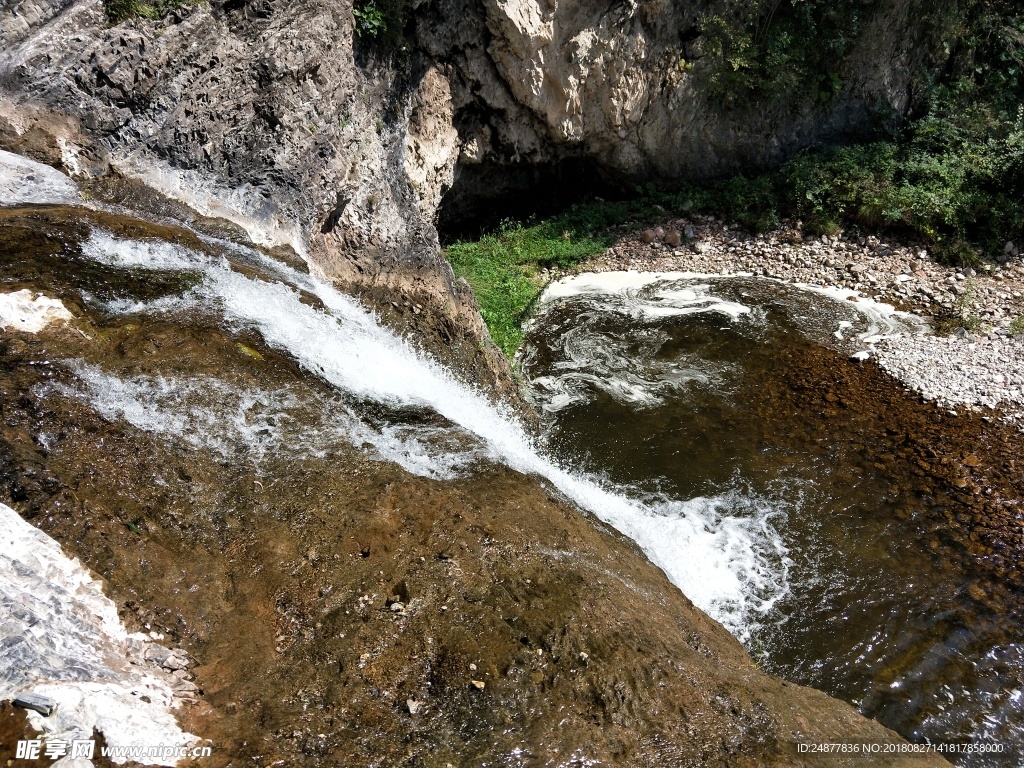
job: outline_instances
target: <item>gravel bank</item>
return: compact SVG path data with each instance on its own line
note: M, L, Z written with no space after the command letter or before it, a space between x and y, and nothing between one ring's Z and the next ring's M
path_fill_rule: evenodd
M671 220L644 230L623 229L621 239L604 253L580 265L574 272L622 270L730 273L747 272L788 281L851 289L859 294L916 313L949 334L885 340L876 345L872 355L880 367L926 397L951 410L960 407L991 410L1005 420L1024 423L1024 335L1012 335L1024 321L1024 262L1017 247L1009 243L995 263L980 269L947 267L935 262L922 243L843 235L814 237L803 234L798 225L759 235L748 234L715 218L698 216Z

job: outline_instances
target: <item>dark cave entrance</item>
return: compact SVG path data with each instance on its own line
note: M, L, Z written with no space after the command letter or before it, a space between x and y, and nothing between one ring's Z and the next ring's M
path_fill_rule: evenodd
M570 158L549 164L505 164L499 163L461 164L456 167L453 185L443 197L439 208L437 226L442 243L446 244L462 239L476 239L484 232L496 229L506 218L522 221L554 215L575 203L592 200L596 197L618 200L628 192L623 187L608 180L594 161L582 158Z

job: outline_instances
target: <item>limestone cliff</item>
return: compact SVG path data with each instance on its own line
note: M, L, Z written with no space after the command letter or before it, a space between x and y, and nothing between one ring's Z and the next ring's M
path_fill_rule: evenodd
M864 131L876 112L903 113L910 104L915 67L926 55L923 30L916 29L909 2L888 3L871 14L841 63L843 89L825 106L814 95L725 108L707 86L716 59L702 51L702 19L722 3L655 0L565 2L557 0L489 0L480 4L456 0L436 0L418 22L416 39L431 60L446 62L455 102L461 147L455 182L460 194L453 204L469 208L495 190L495 180L525 165L537 167L576 157L592 162L603 176L619 183L705 178L778 164L802 148ZM444 19L460 19L457 35Z

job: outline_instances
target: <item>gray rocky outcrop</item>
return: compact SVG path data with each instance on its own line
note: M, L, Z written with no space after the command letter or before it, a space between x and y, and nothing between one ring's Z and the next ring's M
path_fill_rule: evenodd
M75 175L102 179L98 194L113 177L138 180L158 196L135 195L136 208L179 201L205 218L227 222L257 244L304 255L313 267L349 290L363 290L373 304L399 310L395 323L425 331L426 342L473 378L490 385L509 379L506 362L489 342L470 290L458 284L440 254L432 216L454 167L455 138L445 80L426 68L416 79L395 67L360 68L354 60L351 4L319 0L290 3L212 3L179 9L160 22L134 20L111 27L99 0L24 0L0 12L0 145L63 168ZM434 310L418 318L420 306Z
M458 289L439 255L434 220L441 206L455 217L490 197L535 183L536 171L570 159L586 163L611 182L702 177L780 162L801 147L863 129L878 108L902 113L909 105L913 63L920 58L907 1L877 9L845 59L842 93L828 106L787 102L723 110L705 88L712 62L700 56L700 20L713 3L506 0L410 2L403 35L391 34L387 43L355 37L351 3L328 0L214 0L174 10L163 21L134 20L110 26L100 0L16 0L0 11L0 144L86 176L120 172L209 217L227 219L263 246L288 246L343 283L444 297L445 312L483 333L470 299Z

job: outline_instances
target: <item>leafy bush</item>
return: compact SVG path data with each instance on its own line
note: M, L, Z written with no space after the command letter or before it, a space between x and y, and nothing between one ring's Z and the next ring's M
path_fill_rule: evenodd
M805 153L773 172L750 178L742 176L688 191L700 210L711 211L759 232L787 217L801 218L809 233L831 234L848 225L866 231L894 230L912 233L932 243L937 253L949 262L968 263L978 258L974 243L993 253L1008 239L1018 239L1024 231L1024 131L1019 120L988 121L957 125L941 114L931 113L907 128L903 135L891 140Z
M357 36L362 37L376 38L387 30L387 24L383 11L374 0L369 0L363 4L354 6L353 13L355 24L354 28Z
M712 62L709 84L711 93L727 106L743 101L811 94L820 101L831 102L843 88L839 73L844 56L862 32L865 21L877 4L876 0L857 2L835 2L828 0L741 0L724 5L717 13L706 14L700 18L700 52Z
M406 45L405 36L413 4L412 0L355 0L353 8L354 30L358 38L374 50L391 54L402 49Z

